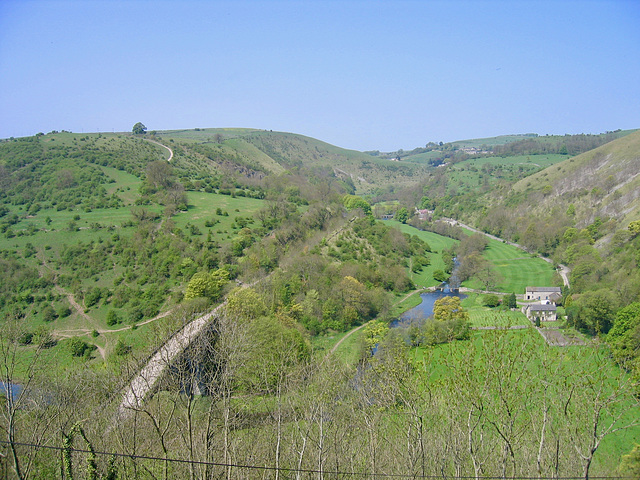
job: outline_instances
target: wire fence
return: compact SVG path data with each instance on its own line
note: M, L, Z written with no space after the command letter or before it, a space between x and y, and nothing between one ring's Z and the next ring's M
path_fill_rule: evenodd
M425 479L456 480L469 480L473 479L492 480L583 480L585 476L483 476L479 477L473 476L425 475L416 473L396 474L368 472L355 472L269 466L247 465L241 464L159 457L124 453L112 452L105 452L92 450L45 445L31 443L11 442L0 440L0 444L24 447L106 456L134 460L143 460L205 466L210 466L251 471L269 471L290 474L300 474L321 475L336 478L370 478ZM630 480L637 477L617 476L593 476L589 475L587 479L596 480Z

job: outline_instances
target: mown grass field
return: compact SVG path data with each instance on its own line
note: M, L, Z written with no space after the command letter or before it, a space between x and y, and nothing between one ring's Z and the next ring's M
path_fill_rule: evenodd
M488 245L483 255L494 267L499 280L493 290L500 292L520 294L524 293L526 286L553 286L554 277L556 274L553 265L516 247L490 238ZM477 289L484 289L483 285L474 278L464 283L466 287Z
M468 310L470 323L472 327L507 327L523 325L528 326L532 325L523 313L514 311L506 311L487 308L489 307L477 307Z

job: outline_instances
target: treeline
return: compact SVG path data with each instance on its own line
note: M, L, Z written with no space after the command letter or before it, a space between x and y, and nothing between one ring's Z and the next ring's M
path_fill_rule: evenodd
M595 135L589 134L584 134L557 136L549 136L530 138L495 146L489 148L493 154L504 156L559 154L574 156L586 152L618 138L624 134L620 130L616 130L618 131Z

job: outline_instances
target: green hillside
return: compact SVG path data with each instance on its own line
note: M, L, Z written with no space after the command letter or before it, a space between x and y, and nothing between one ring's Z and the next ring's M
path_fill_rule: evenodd
M547 152L467 155L458 148L487 145L488 138L447 146L451 155L441 167L346 150L302 135L251 129L193 129L131 135L54 133L0 142L0 387L17 387L18 396L2 395L0 470L9 478L248 478L280 472L282 477L347 475L536 477L611 474L640 437L637 420L640 311L638 192L640 131L569 159L554 138ZM570 286L564 285L560 318L536 329L505 293L521 293L525 286L561 284L554 262L570 266ZM394 320L417 302L424 290L452 278L471 290L463 301L439 302L433 316L408 327ZM507 135L493 140L529 149L542 146ZM499 240L459 226L450 216L498 236ZM579 149L597 138L572 138ZM393 213L394 220L375 219Z
M250 129L198 129L191 130L167 131L155 132L158 138L183 148L183 155L188 158L189 152L219 165L226 161L239 162L251 169L265 173L280 174L287 170L302 168L317 171L323 170L344 181L359 193L371 193L378 189L382 189L389 185L411 186L416 184L424 173L424 168L417 165L394 162L384 159L377 159L361 152L340 148L312 138L297 134Z
M527 200L527 208L534 213L553 210L555 208L566 210L571 203L575 206L575 217L579 224L591 223L596 217L613 218L624 224L640 217L640 130L624 137L550 167L520 181L513 186L514 196L524 195Z

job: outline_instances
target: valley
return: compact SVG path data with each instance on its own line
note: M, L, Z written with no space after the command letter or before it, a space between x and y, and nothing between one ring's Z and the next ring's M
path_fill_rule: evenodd
M91 471L108 478L228 478L366 478L373 475L428 477L586 478L633 472L640 440L638 404L640 305L640 130L569 136L514 135L428 145L408 152L356 152L297 134L240 128L199 128L134 134L58 132L0 141L0 314L0 368L3 385L22 385L17 395L2 395L1 467L7 478L54 478L61 471ZM421 302L420 294L446 284L466 295L457 306L442 304L410 326L394 328L394 320ZM560 287L552 320L524 316L526 286Z

